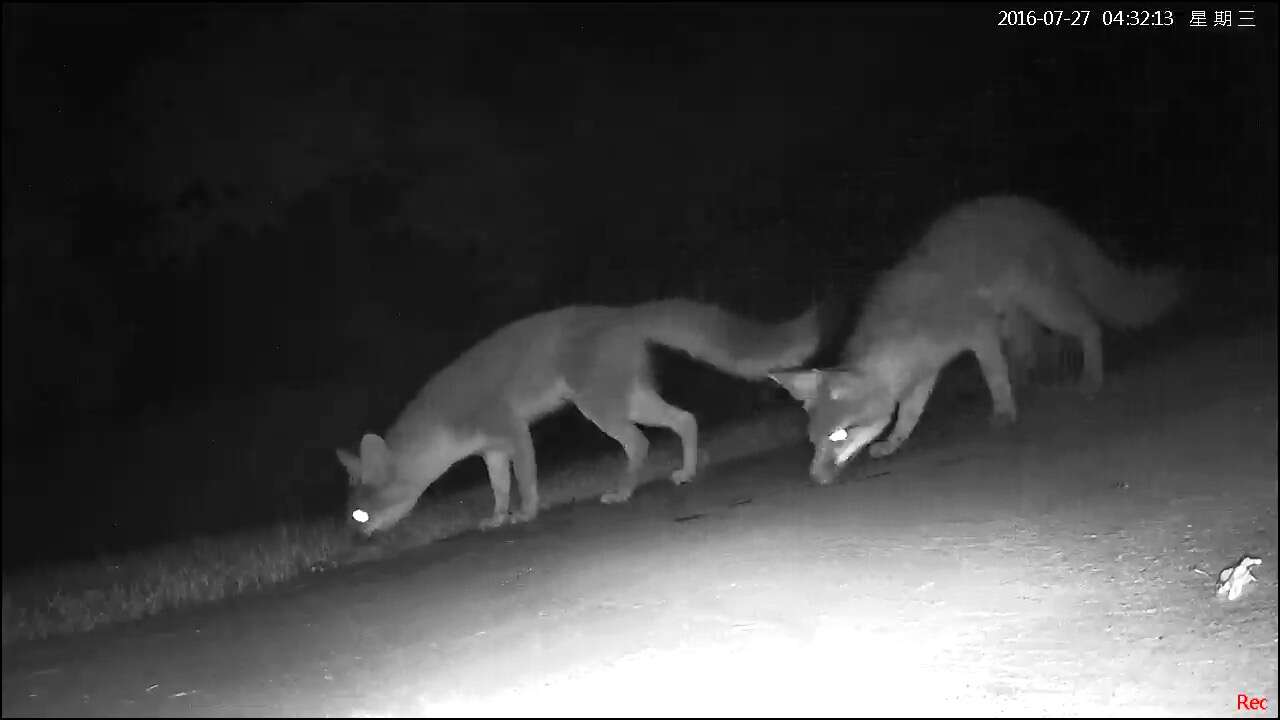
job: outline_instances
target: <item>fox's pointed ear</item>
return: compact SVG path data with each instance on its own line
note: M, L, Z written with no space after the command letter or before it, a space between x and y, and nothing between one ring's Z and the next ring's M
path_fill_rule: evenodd
M364 482L380 483L384 479L389 457L387 445L381 437L372 433L367 433L362 438L360 446L360 463L363 471L362 478Z
M352 483L358 482L361 478L361 465L360 458L339 447L336 451L337 458L346 470Z
M807 406L816 396L824 371L809 369L799 369L797 370L780 370L770 373L769 377L781 385L796 399Z

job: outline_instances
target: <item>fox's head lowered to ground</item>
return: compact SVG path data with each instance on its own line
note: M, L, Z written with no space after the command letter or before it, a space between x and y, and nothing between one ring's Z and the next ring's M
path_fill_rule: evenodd
M397 523L413 509L419 494L403 484L395 481L398 475L394 461L381 437L374 434L367 434L362 437L359 457L341 448L336 451L338 459L348 472L351 489L349 496L349 516L357 523L356 527L366 536Z
M343 449L336 450L338 459L348 472L350 483L348 514L360 532L367 536L395 525L411 512L423 491L453 464L463 457L472 454L476 448L466 447L446 432L432 433L431 441L422 443L413 454L393 453L380 436L370 433L362 437L358 457Z
M883 384L871 381L851 371L839 369L827 370L801 369L775 372L770 376L802 403L809 416L808 435L814 447L814 455L809 474L820 484L828 484L834 480L838 471L881 434L893 419L897 403L894 397Z

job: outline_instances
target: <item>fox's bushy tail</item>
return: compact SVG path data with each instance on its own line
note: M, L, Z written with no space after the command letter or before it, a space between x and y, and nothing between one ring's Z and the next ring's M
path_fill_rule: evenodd
M1117 328L1136 328L1152 323L1168 311L1181 297L1181 273L1177 268L1161 267L1138 270L1127 268L1111 260L1089 239L1081 236L1072 243L1070 259L1076 285L1084 299L1103 321Z
M820 339L818 307L813 307L795 319L775 324L763 323L742 317L713 305L682 299L672 299L647 303L639 307L647 336L651 341L680 350L725 372L746 378L761 378L774 369L799 365L815 353Z

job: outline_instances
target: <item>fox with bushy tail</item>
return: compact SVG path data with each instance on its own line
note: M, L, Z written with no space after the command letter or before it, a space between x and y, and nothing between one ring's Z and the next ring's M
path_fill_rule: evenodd
M993 399L993 424L1014 423L1017 415L1006 351L1029 348L1026 333L1038 325L1079 341L1082 356L1081 389L1088 394L1096 393L1104 383L1101 321L1116 328L1137 328L1159 319L1179 298L1179 271L1167 268L1138 271L1120 266L1105 256L1091 239L1062 214L1034 200L1013 196L993 196L962 203L935 221L905 259L878 278L844 348L838 368L827 370L796 370L772 374L808 410L810 438L816 448L810 471L817 482L828 483L864 446L876 458L894 453L915 428L941 369L962 352L973 351ZM884 440L876 440L895 418L896 424Z
M682 466L670 476L676 484L688 482L696 473L698 429L693 415L664 401L656 392L651 374L648 343L656 343L682 351L731 375L762 380L773 369L800 364L814 352L819 340L817 307L788 322L764 325L714 306L682 299L666 299L627 307L569 306L525 317L495 331L436 374L407 406L383 437L372 433L362 436L358 456L340 448L336 453L352 479L351 514L365 535L392 527L411 511L421 493L457 461L478 454L486 464L494 498L493 514L479 525L484 530L512 521L532 521L539 509L536 462L529 424L570 402L588 419L622 446L627 458L627 468L616 490L601 496L607 504L627 501L635 487L650 444L636 424L669 428L682 442ZM520 489L521 510L509 514L511 465Z

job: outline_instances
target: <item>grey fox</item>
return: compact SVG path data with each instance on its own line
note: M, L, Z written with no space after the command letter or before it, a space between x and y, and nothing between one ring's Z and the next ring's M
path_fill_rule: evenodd
M810 417L809 436L816 449L810 472L819 483L831 483L839 469L867 445L872 458L890 455L905 441L918 421L941 368L963 351L974 352L993 399L993 423L1013 423L1016 409L1003 342L1010 342L1015 353L1026 354L1027 344L1018 338L1033 322L1080 341L1082 359L1081 388L1091 395L1103 385L1103 362L1099 319L1116 327L1136 327L1154 321L1178 300L1178 271L1169 268L1137 273L1112 263L1070 220L1035 200L998 195L960 204L935 221L907 257L877 280L845 346L839 368L828 370L793 370L770 375L804 405ZM873 443L894 418L897 409L897 422L886 439Z
M650 341L681 350L728 373L747 378L764 378L771 369L796 365L813 353L819 338L816 307L790 321L771 326L744 319L714 306L675 298L626 307L570 306L525 317L495 331L436 374L404 409L383 438L373 433L362 436L358 457L340 448L336 455L352 477L351 511L365 535L391 527L411 511L421 493L454 463L475 453L484 457L494 496L494 513L480 524L482 529L534 518L538 511L537 471L529 424L571 401L598 428L621 444L629 461L617 489L601 497L608 504L629 499L650 444L635 423L669 428L681 437L683 464L670 478L678 484L692 479L697 465L697 424L691 413L666 403L653 388L647 346ZM521 510L509 517L510 468L513 463L521 495Z

